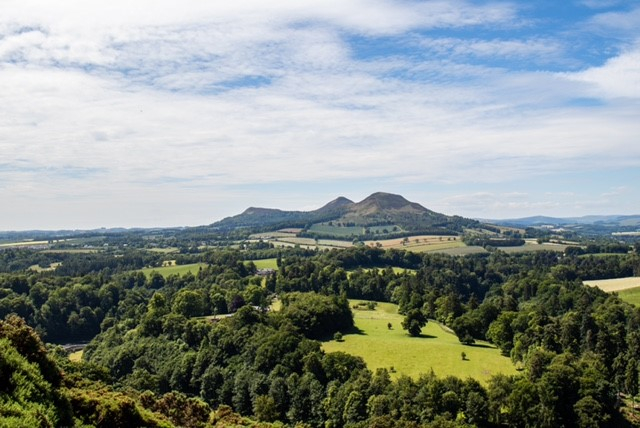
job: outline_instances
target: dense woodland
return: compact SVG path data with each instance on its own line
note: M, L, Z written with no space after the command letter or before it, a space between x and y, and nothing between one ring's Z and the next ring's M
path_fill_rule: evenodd
M616 297L583 285L582 280L640 275L640 259L637 254L598 256L541 252L510 255L502 252L461 257L364 248L318 252L298 249L282 250L255 247L249 250L221 249L181 256L180 262L206 262L198 273L179 276L144 275L134 269L161 263L161 254L132 250L117 258L100 253L67 255L61 268L48 272L21 272L14 268L48 256L29 250L0 251L0 266L7 272L0 277L0 338L0 418L9 421L7 426L217 426L236 424L291 425L318 427L461 427L465 426L564 427L625 426L619 410L623 397L638 394L640 351L640 311ZM521 370L517 376L494 376L485 387L474 379L440 378L429 372L417 379L402 377L394 381L384 368L372 373L360 358L341 353L323 353L318 340L354 328L348 298L395 302L402 314L432 319L452 327L462 343L471 345L479 339L493 341ZM45 349L39 339L55 344L89 341L81 364L70 363L59 346ZM278 270L263 278L248 259L278 257ZM275 294L283 304L279 311L267 310ZM233 314L213 322L205 316ZM411 270L396 274L391 266Z

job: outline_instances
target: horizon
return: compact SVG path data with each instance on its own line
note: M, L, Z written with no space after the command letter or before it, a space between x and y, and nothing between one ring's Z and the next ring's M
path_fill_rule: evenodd
M0 229L0 233L43 232L72 231L97 231L103 229L123 229L127 230L142 229L160 229L183 228L206 226L222 220L228 217L232 217L243 213L247 210L252 208L271 209L286 211L312 211L318 209L340 197L345 197L353 203L357 203L362 201L375 193L382 193L391 194L383 191L377 191L360 199L354 199L340 195L318 206L304 209L283 209L279 207L269 207L250 205L243 210L226 217L215 219L207 223L186 225L175 225L127 226L120 225L108 226L101 226L86 228L70 228L48 229L37 228L31 229L4 230ZM542 214L538 214L526 215L518 217L501 217L489 218L485 217L461 216L480 221L506 221L540 217L544 217L560 219L607 216L640 216L640 214L635 213L627 214L614 213L610 214L593 213L579 216L558 216ZM411 203L417 203L428 209L432 209L421 202L405 198ZM460 215L455 213L440 213L451 216ZM393 195L404 196L399 194L392 194Z
M139 0L135 8L123 1L69 2L65 7L41 0L6 0L0 13L0 162L0 231L204 226L253 206L306 211L341 194L356 201L381 188L438 212L472 218L507 219L534 216L636 215L640 208L640 146L640 120L640 3L615 0L572 0L567 2L483 1L350 0L341 2L280 0L268 3L250 0L230 4Z

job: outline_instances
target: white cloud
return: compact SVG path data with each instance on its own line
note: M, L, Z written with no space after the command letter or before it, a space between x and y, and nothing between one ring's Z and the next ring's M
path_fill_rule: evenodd
M593 67L583 71L567 75L568 79L591 84L590 95L605 98L623 98L640 99L640 40L634 48L624 52L617 56L608 60L605 64L599 67Z
M461 26L513 26L515 10L505 3L482 6L464 2L342 1L214 2L175 6L174 2L66 2L61 4L27 1L7 2L7 13L0 16L0 155L0 189L13 210L0 213L0 224L21 220L20 211L38 212L48 206L69 207L75 221L89 214L120 221L125 205L135 224L151 224L162 209L179 224L197 223L205 209L216 209L220 216L233 214L237 210L227 186L266 183L383 179L396 183L449 182L495 183L574 168L640 166L640 148L635 144L639 129L635 107L609 98L637 96L628 86L638 88L636 51L628 52L600 67L573 74L518 72L465 63L464 58L560 56L563 45L543 38L516 39L426 39L429 48L453 52L452 58L425 61L399 55L376 60L358 60L346 35L392 35L416 42L412 30ZM177 208L162 208L162 194L175 195L180 204L196 206L210 192L217 201L184 214ZM604 97L613 105L589 110L567 106L567 102L580 97ZM505 197L521 204L513 194Z

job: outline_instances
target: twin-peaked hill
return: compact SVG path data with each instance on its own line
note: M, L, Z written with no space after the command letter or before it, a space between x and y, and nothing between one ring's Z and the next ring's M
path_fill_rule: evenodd
M363 200L356 203L344 197L340 197L313 211L285 211L277 209L250 207L241 214L224 219L211 225L213 227L227 230L241 228L249 228L256 231L266 231L284 228L301 228L310 229L312 225L321 223L342 226L358 226L367 227L392 225L400 228L405 231L410 231L430 233L448 233L461 232L464 227L473 227L479 225L477 221L456 216L449 216L432 211L415 202L411 202L399 195L377 192Z

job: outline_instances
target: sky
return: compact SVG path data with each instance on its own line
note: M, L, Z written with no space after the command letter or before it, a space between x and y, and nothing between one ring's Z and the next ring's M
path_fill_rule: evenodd
M511 218L536 215L640 214L640 33L640 1L592 0L491 1L345 0L239 0L232 1L102 0L0 0L0 230L189 226L208 224L253 206L311 211L342 195L358 202L375 191L398 193L435 211L477 218Z

